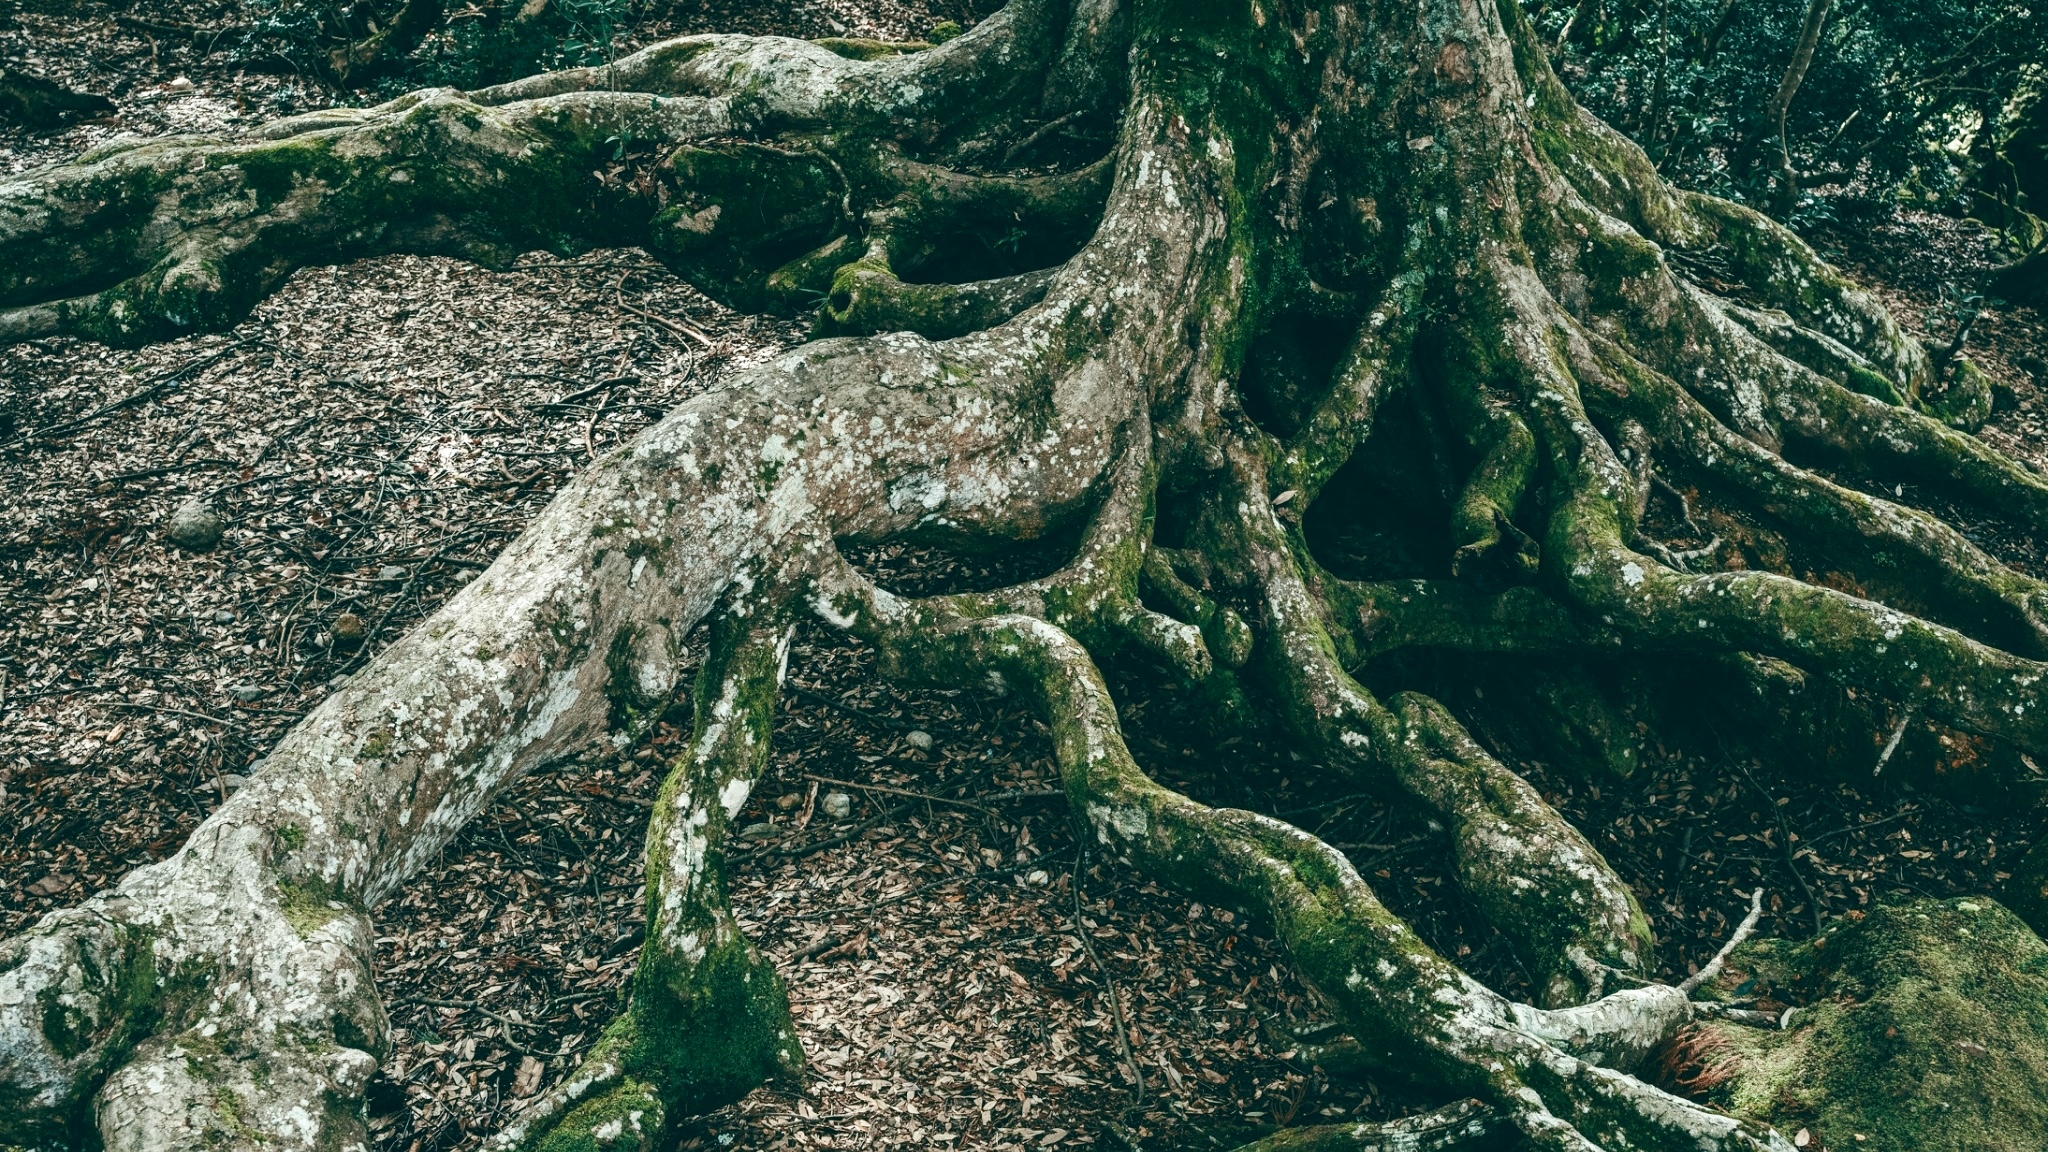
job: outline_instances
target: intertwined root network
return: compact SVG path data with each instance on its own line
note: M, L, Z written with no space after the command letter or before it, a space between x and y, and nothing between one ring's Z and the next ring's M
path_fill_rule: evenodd
M370 968L367 912L532 765L659 713L675 689L684 635L709 624L693 744L664 784L648 836L648 936L629 1005L574 1075L499 1139L508 1148L651 1147L670 1123L802 1066L779 978L737 930L724 893L723 836L763 766L791 622L809 613L874 645L896 676L1022 694L1048 722L1074 814L1102 849L1147 874L1261 918L1344 1023L1356 1058L1441 1093L1447 1108L1397 1123L1285 1132L1270 1147L1448 1147L1507 1134L1540 1149L1784 1147L1779 1135L1663 1092L1632 1073L1702 1007L1651 979L1653 937L1629 889L1581 834L1429 697L1369 691L1415 653L1693 662L1765 694L1806 678L1859 690L1869 725L1913 714L2002 765L2048 746L2038 694L2048 645L2042 585L1896 497L1905 486L2031 533L2048 514L2048 485L1958 429L1983 416L1984 382L1965 362L1939 364L1793 235L1749 209L1667 188L1636 148L1577 108L1552 75L1513 0L1021 0L944 47L711 36L662 43L610 66L289 119L235 139L124 141L0 187L0 333L134 343L230 324L298 267L388 251L443 252L497 264L529 249L638 244L726 301L817 314L821 337L695 400L580 476L487 572L307 717L179 853L0 947L0 1144L142 1150L360 1146L363 1085L389 1046ZM1150 781L1126 751L1104 669L1196 705L1220 733L1276 724L1320 772L1418 804L1452 841L1461 890L1537 977L1541 1005L1516 1004L1447 963L1383 906L1340 851L1271 816L1209 807ZM848 566L839 545L917 534L987 548L1073 530L1079 544L1054 575L994 592L904 599ZM1599 696L1563 673L1546 680L1547 725L1617 771L1632 766L1637 736ZM1310 540L1371 524L1360 581L1339 577ZM1723 521L1804 550L1764 564L1711 535ZM1404 477L1440 497L1400 508L1372 495Z

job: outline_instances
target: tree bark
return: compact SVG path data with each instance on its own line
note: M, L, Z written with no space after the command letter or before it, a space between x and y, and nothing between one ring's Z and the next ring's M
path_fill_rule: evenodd
M816 313L826 334L689 403L578 478L488 571L307 717L179 853L0 946L0 1143L138 1150L344 1147L363 1139L361 1091L387 1044L369 961L370 910L524 770L657 714L674 688L684 635L708 621L713 648L695 692L696 736L664 785L648 837L648 935L631 1003L573 1077L498 1139L503 1148L654 1147L675 1118L722 1104L801 1061L777 979L737 931L724 895L722 835L763 767L789 621L808 613L875 646L894 675L1020 693L1046 720L1075 817L1107 854L1262 922L1342 1017L1360 1060L1472 1105L1280 1146L1442 1146L1508 1134L1538 1148L1782 1149L1767 1127L1666 1094L1634 1072L1694 1014L1687 990L1654 984L1651 928L1627 886L1586 839L1438 702L1366 687L1403 648L1775 660L1843 681L1998 748L2048 753L2042 588L1931 516L1875 494L1902 477L2031 528L2048 518L2048 482L1920 410L1928 354L1792 234L1748 209L1667 188L1640 150L1573 104L1512 1L1277 5L1264 0L1022 0L940 48L874 53L772 38L685 37L599 68L296 117L230 140L125 141L0 187L0 334L134 343L232 324L297 266L390 251L454 253L495 265L526 249L635 243L727 301ZM1273 726L1334 780L1383 790L1425 811L1451 844L1460 889L1535 976L1541 1005L1517 1004L1458 970L1391 914L1340 851L1269 815L1209 807L1150 781L1125 748L1105 671L1199 703L1223 733ZM1443 523L1412 525L1442 543L1425 581L1347 582L1325 568L1306 524L1343 501L1393 393L1435 414L1429 472L1446 480ZM839 544L923 534L990 549L1074 529L1080 543L1055 575L991 592L900 598L848 565ZM1699 570L1645 520L1658 471L1700 484L1742 517L1802 534L1867 596L1805 581L1798 570ZM1691 280L1669 256L1714 260L1747 289L1739 306ZM622 135L654 150L641 181L594 176Z
M1766 111L1766 121L1775 126L1780 156L1777 202L1780 216L1788 215L1797 203L1797 174L1791 158L1786 126L1788 111L1810 67L1832 0L1810 0L1799 41Z

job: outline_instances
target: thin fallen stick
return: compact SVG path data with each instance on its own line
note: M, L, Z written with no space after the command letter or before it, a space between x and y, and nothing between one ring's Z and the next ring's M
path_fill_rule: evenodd
M702 331L689 324L649 312L624 301L621 291L617 302L619 306L627 311L659 325L677 334L688 336L700 342L708 349L716 348L716 343Z
M1747 915L1730 938L1706 965L1678 985L1679 990L1688 996L1718 976L1728 957L1753 933L1762 913L1763 888L1758 886L1751 898L1751 906Z
M950 799L934 795L877 784L858 783L804 772L804 778L823 784L885 793L928 802L972 809L992 815L998 814L984 805L969 800ZM1046 799L1065 796L1064 792L1051 789L1036 790L1011 790L978 799L995 800L1022 799Z
M1142 1106L1145 1092L1145 1083L1143 1071L1132 1050L1128 1035L1129 1027L1118 985L1096 951L1083 917L1082 880L1087 858L1084 846L1077 852L1072 875L1074 933L1105 983L1113 1011L1119 1050L1133 1078L1131 1108Z

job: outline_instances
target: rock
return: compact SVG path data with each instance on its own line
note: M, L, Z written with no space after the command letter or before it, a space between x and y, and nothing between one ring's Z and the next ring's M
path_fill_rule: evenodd
M1042 887L1049 883L1050 879L1049 873L1042 869L1034 869L1025 876L1027 883L1035 887Z
M223 774L219 779L218 784L219 788L230 795L248 782L248 777L240 774Z
M774 802L779 809L786 811L796 808L801 802L802 798L798 793L790 792L778 796Z
M834 820L843 820L850 816L852 809L852 798L846 793L839 791L833 791L826 794L820 802L820 807L827 817Z
M366 633L365 624L358 615L345 611L334 620L331 630L336 643L345 646L351 646L361 643Z
M906 734L906 741L919 750L930 750L934 744L934 739L930 734L922 730L912 730Z
M214 622L222 624L229 624L235 622L237 618L237 614L232 609L222 609L216 611L213 616Z
M394 565L387 565L380 568L377 574L377 579L386 582L402 582L408 577L408 570L400 566Z
M218 544L224 531L224 522L205 497L194 497L175 509L166 526L166 536L176 546L186 551L199 552L210 550Z
M752 841L759 841L773 839L776 835L776 828L770 823L761 822L747 825L740 833L742 839Z
M1987 896L1881 905L1860 920L1839 922L1813 941L1755 941L1739 949L1708 994L1754 996L1799 1006L1783 1032L1709 1019L1684 1031L1663 1056L1668 1073L1713 1104L1785 1131L1808 1129L1813 1146L1937 1152L2039 1152L2048 1123L2048 1022L2048 945L2014 914Z
M266 694L262 688L252 685L238 685L228 689L228 694L235 700L247 703L261 699Z
M167 90L176 93L191 93L195 88L195 83L186 76L177 76L166 84Z

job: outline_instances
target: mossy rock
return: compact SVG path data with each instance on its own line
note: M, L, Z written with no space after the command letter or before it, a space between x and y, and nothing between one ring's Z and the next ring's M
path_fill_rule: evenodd
M2038 1152L2048 1145L2048 945L2008 909L1987 897L1883 905L1861 919L1839 923L1811 942L1763 941L1744 946L1713 990L1716 995L1799 1005L1787 1031L1774 1031L1709 1020L1687 1030L1667 1053L1666 1072L1677 1086L1732 1112L1774 1125L1786 1133L1809 1130L1808 1149L1868 1152Z

